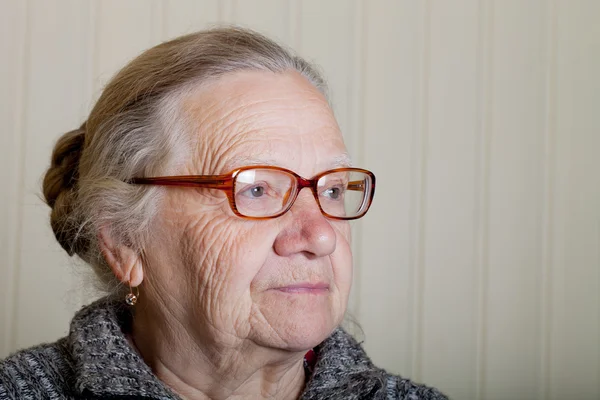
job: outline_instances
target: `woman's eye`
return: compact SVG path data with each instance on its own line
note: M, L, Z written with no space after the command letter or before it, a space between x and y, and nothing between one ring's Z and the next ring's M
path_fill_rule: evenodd
M268 188L264 185L255 185L250 187L239 192L239 194L240 194L246 197L253 198L260 198L267 194L268 194Z
M261 197L264 193L264 188L260 186L256 186L258 187L254 187L249 190L252 197Z
M324 193L326 197L327 197L333 200L340 200L343 194L343 190L341 187L337 186L326 189Z

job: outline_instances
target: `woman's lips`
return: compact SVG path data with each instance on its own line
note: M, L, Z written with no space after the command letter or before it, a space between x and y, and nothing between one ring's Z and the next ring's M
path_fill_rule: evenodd
M325 283L299 283L275 288L273 289L279 291L286 293L295 294L304 294L302 293L311 294L323 294L329 292L329 285Z

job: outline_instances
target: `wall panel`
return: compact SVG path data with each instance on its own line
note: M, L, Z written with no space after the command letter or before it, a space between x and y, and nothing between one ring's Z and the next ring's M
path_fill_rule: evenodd
M547 5L542 1L494 3L492 44L493 48L492 93L490 113L491 123L491 139L489 197L489 272L487 286L487 330L484 398L496 399L513 398L536 398L538 389L539 357L538 337L541 287L538 274L541 260L541 207L542 203L544 112L545 69L543 63L543 47L545 40L544 9Z
M290 22L289 1L279 1L275 2L268 0L259 0L251 2L241 0L233 2L233 10L231 18L231 22L242 26L251 28L270 35L274 38L284 43L290 44L291 38L289 26Z
M597 398L600 393L600 318L600 200L600 159L597 152L600 147L598 96L600 92L600 83L595 77L600 67L600 31L596 18L600 13L600 3L582 1L573 3L558 2L556 90L556 183L553 194L557 200L553 212L556 223L553 232L554 249L552 255L554 273L552 289L555 310L552 316L550 398Z
M164 0L165 7L164 12L164 22L166 38L170 38L202 29L208 26L216 25L219 20L219 0L208 0L204 1L190 0Z
M18 252L21 224L21 204L20 199L22 176L22 154L24 150L23 138L20 132L23 124L24 88L27 79L22 66L27 63L28 49L28 4L24 1L6 3L0 17L0 53L5 57L0 66L0 120L2 127L0 131L0 147L3 151L0 160L0 178L3 183L2 197L0 195L0 359L14 349L12 342L14 302L14 284L18 268Z
M479 87L478 70L478 5L476 0L466 0L458 2L432 2L430 22L428 75L427 142L427 162L424 185L425 197L423 201L423 257L421 266L423 275L421 328L421 353L418 360L419 374L425 382L436 379L439 385L458 398L472 397L474 389L476 337L474 328L477 308L476 297L476 264L473 258L476 221L475 207L476 195L475 189L478 135L480 126L477 119Z
M363 236L359 257L356 261L357 277L355 284L359 299L357 317L364 330L365 345L370 355L383 366L406 376L412 376L413 341L412 270L410 255L411 229L412 144L416 130L417 108L415 104L417 98L419 71L418 47L417 42L421 20L417 20L418 6L415 2L394 2L392 7L386 0L371 1L365 11L365 42L362 134L364 146L364 165L373 170L378 177L375 201L367 219L362 220ZM386 221L396 221L392 225Z
M95 30L94 34L95 38L94 69L94 91L97 99L102 88L119 69L144 50L158 43L165 35L165 22L161 14L160 0L133 0L125 2L118 0L103 0L94 2L96 7Z
M28 79L24 87L24 120L20 134L24 140L23 167L23 185L20 195L20 204L22 208L18 273L15 289L15 310L12 346L18 348L35 342L50 340L67 332L70 318L80 302L75 271L65 253L56 243L49 226L49 209L40 199L40 188L43 174L49 163L51 151L55 141L61 134L77 127L82 117L81 106L89 101L89 93L84 92L88 84L86 48L90 32L87 27L89 3L74 1L48 1L34 0L29 3L29 41L27 61L23 68Z
M334 110L343 134L352 141L350 121L351 117L352 103L349 97L352 85L354 84L351 65L354 59L355 43L345 38L353 38L353 28L355 7L353 1L338 0L325 2L318 0L305 0L299 3L302 16L300 23L297 50L300 54L310 60L318 61L331 87L331 97ZM357 149L349 148L350 155L355 157Z

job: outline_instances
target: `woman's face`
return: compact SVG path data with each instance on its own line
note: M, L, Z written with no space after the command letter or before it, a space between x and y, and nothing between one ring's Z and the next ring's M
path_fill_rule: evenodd
M147 261L144 286L150 300L174 317L198 340L229 345L249 341L259 345L298 351L310 348L324 340L341 321L345 312L352 278L352 260L350 246L350 228L348 222L327 219L322 215L310 189L302 190L290 211L275 220L249 220L240 218L232 212L224 191L190 188L167 188L156 220L154 241L146 251ZM323 95L297 72L277 73L249 71L228 75L204 87L184 101L184 112L196 128L193 134L197 144L188 163L177 171L178 175L209 175L226 173L238 167L257 164L285 167L306 178L347 163L346 150L338 125Z

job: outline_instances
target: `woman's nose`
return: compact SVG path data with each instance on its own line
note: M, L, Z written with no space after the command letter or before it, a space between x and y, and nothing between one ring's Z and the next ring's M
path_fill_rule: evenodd
M280 217L283 225L280 233L276 239L274 245L274 249L277 254L281 256L286 257L299 253L304 253L312 257L324 257L333 253L336 247L336 233L328 219L323 216L317 203L310 190L307 187L306 190L302 190L291 209L284 216Z

